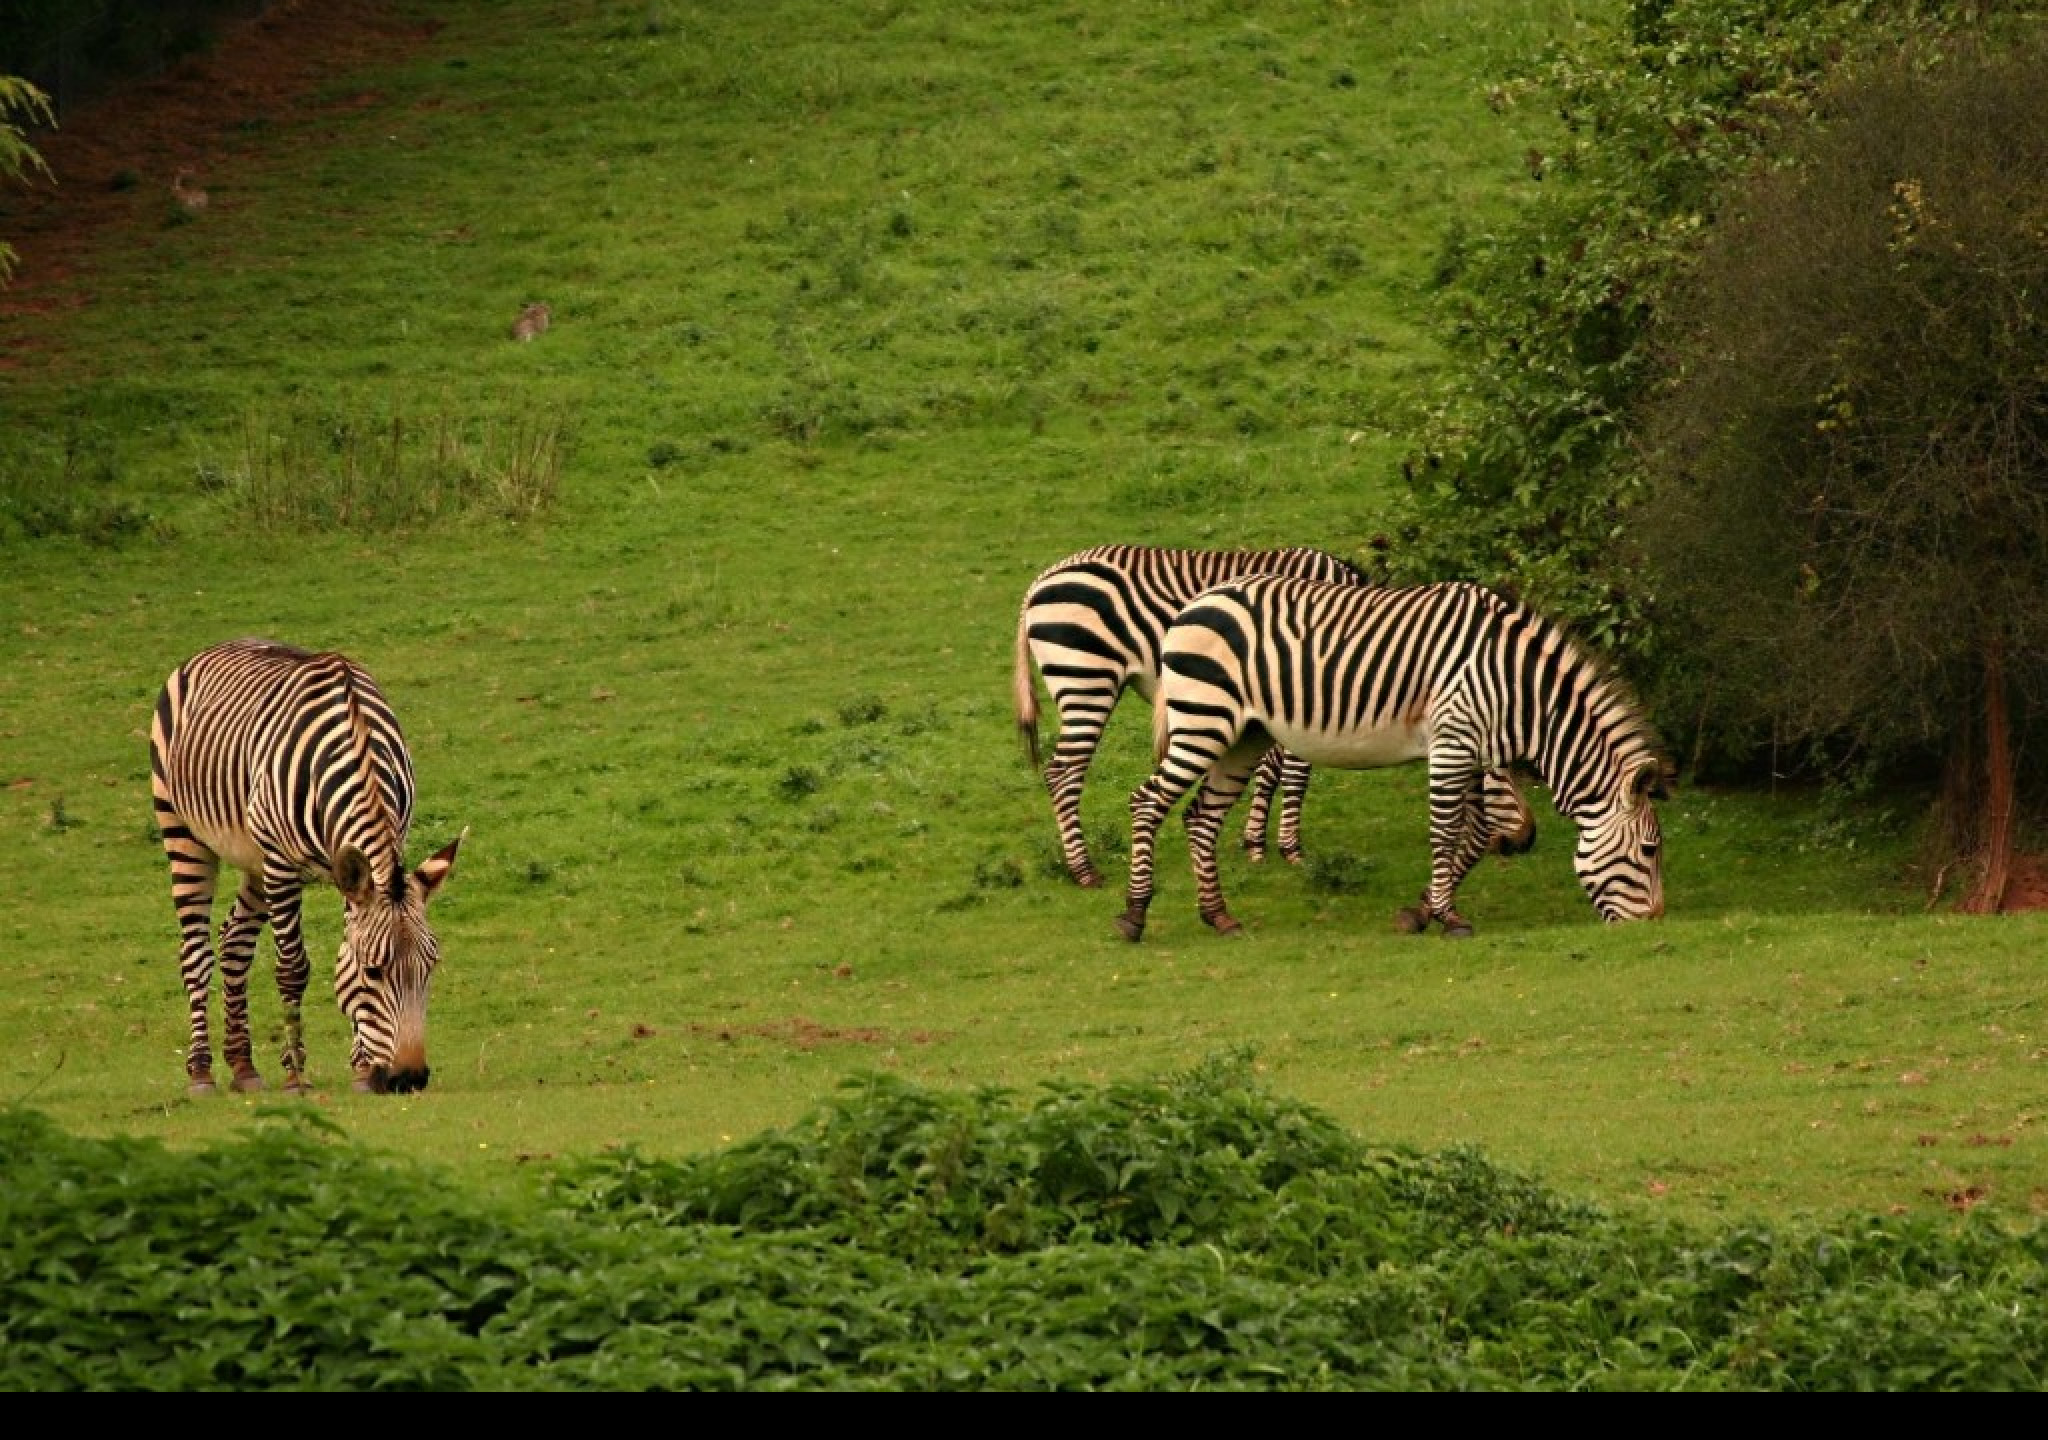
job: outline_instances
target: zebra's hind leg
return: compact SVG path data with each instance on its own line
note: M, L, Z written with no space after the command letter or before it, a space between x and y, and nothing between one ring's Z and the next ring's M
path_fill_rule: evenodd
M1130 864L1125 911L1115 920L1116 929L1126 939L1135 943L1143 937L1152 895L1157 832L1167 814L1185 791L1188 783L1163 769L1140 785L1130 798L1131 824Z
M1052 801L1059 832L1064 864L1071 878L1083 888L1100 888L1103 883L1088 854L1081 816L1081 798L1089 757L1072 762L1057 757L1045 767L1044 780Z
M253 1061L253 1044L249 1020L248 979L267 911L260 880L246 877L222 927L219 950L223 1001L223 1056L233 1072L233 1089L243 1092L262 1090L264 1082Z
M171 872L172 897L180 932L180 974L188 999L189 1041L186 1053L187 1091L193 1095L212 1094L215 1088L208 1016L215 963L211 916L218 873L219 857L196 839L165 793L160 761L153 750L152 759L156 772L156 817Z
M1241 743L1211 770L1185 812L1185 823L1198 889L1198 910L1204 922L1223 936L1241 933L1242 925L1229 914L1221 887L1215 848L1223 820L1237 800L1259 760L1259 747L1271 744L1261 735L1254 744Z
M1299 865L1303 862L1300 830L1303 807L1311 773L1310 763L1291 753L1275 747L1269 754L1281 756L1278 765L1278 783L1281 799L1278 847L1283 858L1290 864Z

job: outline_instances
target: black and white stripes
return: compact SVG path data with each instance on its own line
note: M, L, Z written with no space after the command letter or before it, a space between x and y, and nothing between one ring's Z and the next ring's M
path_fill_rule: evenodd
M1031 671L1035 662L1060 717L1059 738L1043 775L1053 803L1066 868L1077 883L1092 887L1102 883L1087 850L1080 818L1084 779L1110 716L1127 687L1151 702L1157 685L1160 647L1166 630L1188 599L1213 586L1255 574L1282 574L1364 585L1364 577L1345 560L1328 552L1304 547L1258 550L1205 550L1116 545L1078 551L1042 572L1027 589L1018 619L1013 679L1017 721L1031 764L1039 765L1038 702ZM1266 802L1276 782L1282 793L1279 846L1289 859L1299 858L1299 811L1309 769L1276 753L1268 760L1246 842L1256 859L1263 854Z
M264 640L240 640L207 649L172 672L157 702L151 733L152 791L181 932L181 970L191 1012L188 1083L196 1093L213 1089L208 1007L215 957L209 941L216 878L223 859L242 872L240 888L221 930L219 958L223 997L223 1051L238 1090L260 1088L249 1027L247 981L262 927L270 923L278 950L277 979L284 1010L283 1062L288 1089L306 1083L301 1004L309 976L299 914L306 881L329 880L344 896L344 936L337 959L336 997L353 1030L351 1062L357 1089L408 1092L427 1085L425 1030L428 990L439 947L426 918L426 905L452 871L460 836L408 875L403 854L415 795L411 761L393 712L369 674L340 654L314 654Z
M1574 867L1595 907L1608 921L1657 916L1663 911L1659 824L1653 806L1668 772L1651 729L1624 691L1553 623L1478 586L1463 583L1385 590L1266 575L1224 585L1192 599L1164 637L1154 727L1157 770L1132 796L1131 872L1121 933L1139 939L1151 898L1156 831L1172 805L1199 786L1186 817L1204 920L1221 931L1235 930L1217 880L1214 845L1219 824L1262 756L1277 742L1312 764L1361 769L1428 760L1433 871L1419 908L1402 912L1403 928L1419 930L1439 920L1452 935L1470 931L1453 906L1457 886L1491 843L1484 776L1527 762L1550 784L1555 805L1579 830Z

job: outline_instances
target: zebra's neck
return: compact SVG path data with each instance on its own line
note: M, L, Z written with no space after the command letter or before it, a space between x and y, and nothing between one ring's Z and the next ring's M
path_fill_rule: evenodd
M1578 820L1609 807L1635 765L1658 754L1655 738L1624 686L1550 621L1518 606L1504 619L1506 669L1500 688L1508 698L1503 721L1506 752L1535 766L1550 790L1558 812Z

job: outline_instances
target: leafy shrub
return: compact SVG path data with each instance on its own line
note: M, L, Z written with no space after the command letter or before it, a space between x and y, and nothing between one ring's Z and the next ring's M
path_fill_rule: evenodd
M1456 360L1422 418L1422 441L1407 465L1406 510L1383 554L1383 573L1402 580L1464 578L1509 586L1639 672L1671 653L1654 632L1655 601L1627 541L1627 522L1647 483L1632 442L1637 410L1657 378L1648 331L1714 220L1720 187L1775 151L1787 126L1809 116L1830 73L1913 38L2041 9L2038 4L1951 7L1911 0L1628 0L1614 22L1583 28L1491 95L1497 109L1539 102L1564 125L1554 145L1528 155L1530 178L1541 187L1520 218L1486 237L1453 231L1437 262L1442 323Z
M434 1171L369 1154L308 1109L264 1110L246 1138L194 1154L153 1140L80 1138L21 1108L0 1116L0 1385L13 1392L67 1389L1460 1389L1489 1388L2038 1389L2048 1377L2048 1232L1977 1219L1865 1219L1700 1233L1670 1224L1615 1220L1460 1148L1434 1155L1357 1141L1317 1112L1266 1094L1239 1053L1155 1083L1049 1086L1034 1105L998 1091L929 1091L887 1076L856 1079L799 1124L718 1153L667 1161L627 1152L560 1163L536 1195L472 1197Z

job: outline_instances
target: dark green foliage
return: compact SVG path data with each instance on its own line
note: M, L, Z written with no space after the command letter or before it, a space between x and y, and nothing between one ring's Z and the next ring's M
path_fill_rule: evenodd
M823 775L813 767L798 765L787 768L777 783L778 792L786 799L793 801L802 800L818 792L825 783Z
M993 856L978 862L975 868L974 881L976 888L988 890L1020 888L1024 882L1023 866L1012 856Z
M1644 537L1711 686L1700 699L1720 733L1858 750L1881 759L1978 751L1986 655L1999 650L2023 731L2048 708L2048 613L2038 601L2048 581L2048 507L2044 507L2042 457L2048 450L2048 333L2039 302L2048 284L2048 40L2011 48L1926 51L1857 72L1835 88L1814 131L1797 138L1790 166L1742 186L1671 311L1672 385L1652 409L1660 491L1645 512Z
M1496 106L1542 103L1564 126L1551 150L1531 149L1525 164L1540 190L1518 221L1490 234L1449 236L1436 268L1455 366L1425 418L1423 444L1409 464L1409 513L1396 528L1385 566L1398 579L1468 578L1511 587L1638 669L1683 647L1653 631L1654 603L1623 529L1646 484L1642 462L1631 443L1638 409L1655 377L1647 331L1715 219L1718 188L1775 149L1787 126L1809 114L1831 70L1919 36L1974 26L1991 7L1938 5L1916 0L1631 0L1617 24L1585 31L1554 49L1534 71L1495 91ZM2000 16L2040 8L2026 3L1996 7Z
M1162 1083L1053 1087L1028 1107L1002 1091L934 1092L886 1077L861 1078L792 1129L681 1162L624 1153L565 1165L536 1198L487 1200L343 1142L311 1111L271 1112L239 1143L184 1155L153 1141L79 1139L26 1110L0 1116L0 1385L10 1389L343 1389L1540 1388L2035 1389L2046 1379L2048 1239L1967 1220L1859 1220L1702 1234L1658 1223L1618 1221L1458 1149L1432 1155L1355 1141L1318 1113L1264 1093L1242 1055L1215 1059Z
M47 95L31 83L8 73L4 65L0 65L0 182L14 181L46 169L39 154L27 140L28 127L38 122L47 123L53 118ZM0 241L0 282L6 281L12 271L15 253L6 243Z

